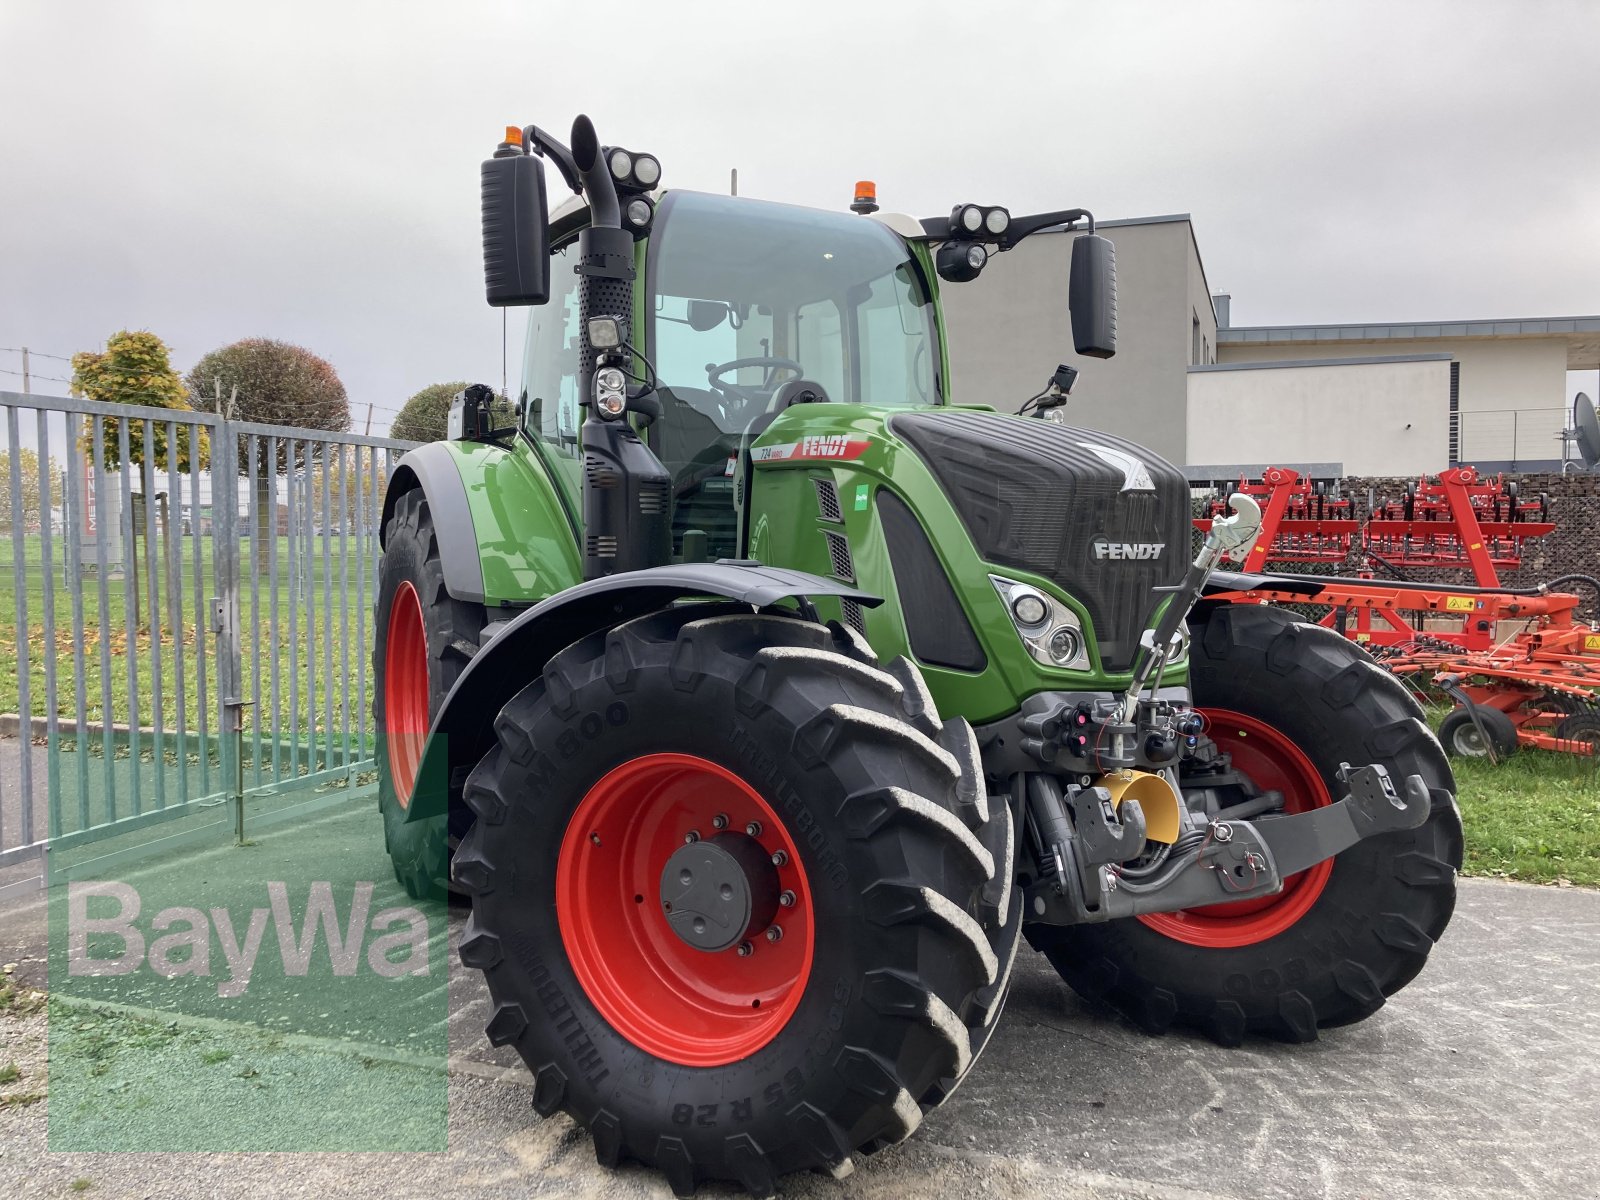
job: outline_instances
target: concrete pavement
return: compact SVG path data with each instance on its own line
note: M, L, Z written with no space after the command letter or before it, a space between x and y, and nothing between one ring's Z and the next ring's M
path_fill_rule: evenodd
M1464 880L1455 919L1422 976L1372 1019L1299 1048L1259 1042L1228 1051L1184 1034L1152 1039L1076 1000L1039 956L1022 950L1002 1028L962 1089L903 1146L865 1161L847 1182L807 1177L788 1180L782 1194L836 1198L892 1196L1217 1197L1592 1197L1600 1174L1600 1022L1600 892ZM483 1040L486 997L476 975L451 966L449 1033L451 1056L449 1150L435 1155L281 1154L66 1155L45 1153L45 1104L0 1109L0 1178L24 1195L67 1195L72 1179L90 1178L96 1194L178 1197L233 1194L436 1195L667 1196L656 1176L636 1168L610 1174L595 1166L589 1140L564 1118L538 1121L516 1056ZM26 1077L6 1090L39 1086L44 1072L44 1018L0 1018L0 1066L15 1059ZM40 922L0 912L0 961L23 960L17 975L39 979Z

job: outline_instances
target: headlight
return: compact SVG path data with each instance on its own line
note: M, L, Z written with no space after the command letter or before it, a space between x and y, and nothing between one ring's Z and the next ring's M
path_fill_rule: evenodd
M1080 617L1072 609L1034 586L998 575L990 575L991 581L1004 602L1019 637L1035 661L1052 668L1086 671L1092 669Z
M614 178L619 181L626 181L633 172L633 160L627 151L618 149L611 152L609 162L610 170Z
M984 220L983 212L975 204L963 207L960 213L960 222L963 229L970 233L976 233L982 228Z
M647 154L640 154L634 160L634 176L639 185L647 188L654 187L661 177L661 168L657 159Z
M994 208L989 210L985 219L985 227L990 234L1000 235L1008 228L1010 219L1007 211L1002 208Z
M615 367L605 367L596 372L594 377L595 405L597 410L602 417L609 419L620 417L626 409L626 380L622 371Z
M1048 615L1048 608L1045 598L1036 592L1023 590L1019 588L1013 594L1011 605L1012 614L1017 624L1024 627L1035 627L1043 623Z
M1048 647L1051 658L1056 664L1065 666L1078 657L1082 647L1082 637L1075 628L1063 627L1055 630L1051 635Z
M987 252L983 246L974 244L967 248L966 255L968 266L975 271L981 270L986 263L988 257Z

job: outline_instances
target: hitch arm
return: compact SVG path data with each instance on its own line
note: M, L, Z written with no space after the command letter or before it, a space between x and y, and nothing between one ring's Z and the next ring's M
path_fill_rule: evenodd
M1420 827L1429 817L1432 802L1422 776L1406 776L1403 796L1384 767L1376 763L1352 770L1346 763L1340 773L1349 793L1336 803L1302 813L1265 817L1255 820L1213 821L1201 845L1174 857L1158 875L1140 880L1127 879L1095 852L1108 841L1105 836L1084 837L1084 819L1115 822L1093 807L1073 808L1078 827L1068 840L1051 848L1065 870L1028 888L1030 916L1041 923L1068 924L1104 921L1157 912L1170 912L1280 893L1285 879L1345 850L1368 837Z

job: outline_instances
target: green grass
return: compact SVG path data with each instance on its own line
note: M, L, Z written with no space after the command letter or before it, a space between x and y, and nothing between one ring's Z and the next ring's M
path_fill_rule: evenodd
M9 1084L15 1082L21 1078L21 1072L13 1061L0 1068L0 1085Z
M143 538L139 539L139 622L129 621L132 597L125 578L107 578L103 605L99 576L91 566L79 574L65 570L67 543L59 535L53 539L54 645L45 621L43 545L38 534L21 540L31 715L47 714L46 662L56 666L57 716L69 723L77 720L72 597L75 589L83 599L85 720L154 727L153 689L159 660L163 694L162 727L177 729L176 668L181 657L186 675L183 714L188 731L198 730L201 716L197 675L202 660L207 670L206 724L214 733L218 725L216 638L210 629L209 599L217 594L211 536L171 538L171 552L181 575L181 619L175 619L167 592L167 538L155 539L159 612L152 615ZM333 729L342 727L341 700L346 705L352 730L361 728L360 712L370 712L372 681L368 665L364 694L357 694L363 661L371 652L373 590L369 576L363 593L360 576L372 563L358 552L356 536L345 536L347 560L341 565L338 537L332 539L328 562L322 562L322 538L316 538L298 598L290 592L290 537L275 538L278 569L277 661L280 684L279 727L304 733L328 726L325 697L331 693ZM262 542L260 571L252 569L250 538L241 543L241 624L247 632L242 649L244 695L252 700L260 680L263 736L271 731L272 588L267 542ZM15 567L19 544L12 541L10 556L0 560L0 662L20 660ZM0 712L19 711L19 671L0 671ZM298 713L289 715L290 677L298 678ZM200 612L196 607L195 556L200 556ZM110 677L102 675L102 644L110 653ZM135 656L130 688L129 651ZM349 643L348 678L343 647ZM332 649L331 674L325 656Z
M1495 765L1481 760L1453 760L1465 832L1464 874L1600 887L1600 772L1593 758L1523 748L1506 761Z

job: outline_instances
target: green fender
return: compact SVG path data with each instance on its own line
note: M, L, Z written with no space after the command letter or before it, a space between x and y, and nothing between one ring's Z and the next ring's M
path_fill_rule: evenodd
M573 480L557 479L550 465L520 433L510 448L484 443L456 441L431 442L410 451L396 464L386 491L383 515L384 528L399 495L419 486L426 496L438 535L441 563L448 592L457 599L493 607L524 607L581 582L582 568L573 513Z

